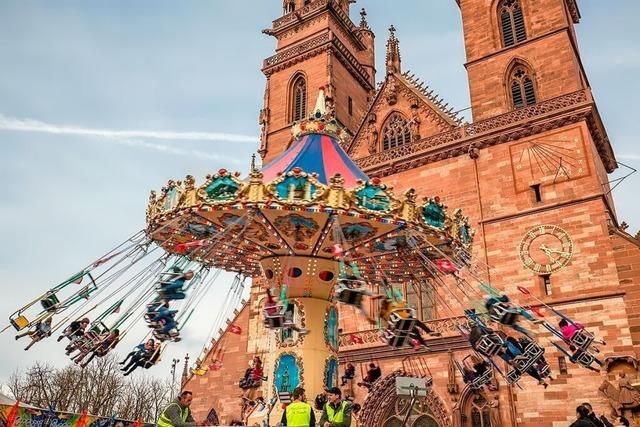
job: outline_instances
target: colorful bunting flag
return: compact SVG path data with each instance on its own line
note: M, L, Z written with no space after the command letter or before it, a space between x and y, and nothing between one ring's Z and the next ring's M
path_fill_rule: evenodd
M14 405L12 407L7 416L6 425L6 427L14 427L18 414L19 410L19 406L20 402L16 401Z
M442 273L446 274L455 273L458 269L456 265L452 262L450 260L442 259L437 259L435 262L439 271Z

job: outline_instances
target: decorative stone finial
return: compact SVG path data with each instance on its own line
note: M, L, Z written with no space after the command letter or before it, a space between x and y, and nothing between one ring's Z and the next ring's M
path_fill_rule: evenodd
M388 74L401 73L401 60L399 48L399 41L395 35L396 29L392 24L389 29L389 37L387 43L386 68Z
M360 12L361 20L359 26L362 29L369 29L369 26L366 17L367 17L367 13L364 7L363 7Z

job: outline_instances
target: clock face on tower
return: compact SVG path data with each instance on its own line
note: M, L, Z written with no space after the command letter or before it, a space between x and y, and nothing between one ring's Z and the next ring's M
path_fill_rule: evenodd
M509 148L515 184L517 192L530 191L530 186L536 184L544 186L568 181L589 175L589 167L585 152L584 141L582 137L580 128L564 129L557 133L528 139L510 146Z
M573 244L567 232L558 226L552 225L541 225L528 230L518 247L518 251L519 257L524 266L537 273L549 274L558 271L568 264L573 254Z

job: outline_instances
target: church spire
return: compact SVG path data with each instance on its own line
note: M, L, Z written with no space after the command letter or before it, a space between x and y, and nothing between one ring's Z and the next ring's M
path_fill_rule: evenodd
M387 46L386 65L387 74L401 73L401 58L399 48L399 42L395 34L396 30L392 24L389 29L389 37L387 42Z

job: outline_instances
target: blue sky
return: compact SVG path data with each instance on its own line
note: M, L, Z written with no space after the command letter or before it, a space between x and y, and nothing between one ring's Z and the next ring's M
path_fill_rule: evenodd
M149 189L158 188L169 178L180 178L189 173L201 178L221 167L245 171L257 146L257 115L261 106L265 80L260 71L262 59L273 54L275 40L259 32L281 13L281 0L243 2L150 0L111 0L107 2L79 0L3 0L0 6L0 180L6 184L0 204L0 275L5 293L0 302L0 312L4 316L144 226L144 211ZM638 17L640 5L636 0L619 0L615 2L581 1L582 23L577 27L581 53L598 105L619 160L640 169L640 150L636 143L640 66ZM404 70L411 69L457 109L465 109L469 104L459 10L454 1L380 0L359 0L352 10L352 19L358 22L357 12L362 5L368 9L370 25L377 34L378 70L382 70L387 27L393 23L399 31ZM61 347L52 342L43 343L26 354L7 332L0 339L6 351L0 352L0 379L40 358L62 365L66 362ZM156 374L166 374L171 358L198 352L219 307L212 296L190 325L184 342L171 346ZM620 219L628 221L635 232L640 205L632 189L640 182L635 175L614 192ZM133 332L121 348L121 353L145 332L141 328L137 338ZM225 293L231 278L221 279L220 290Z

